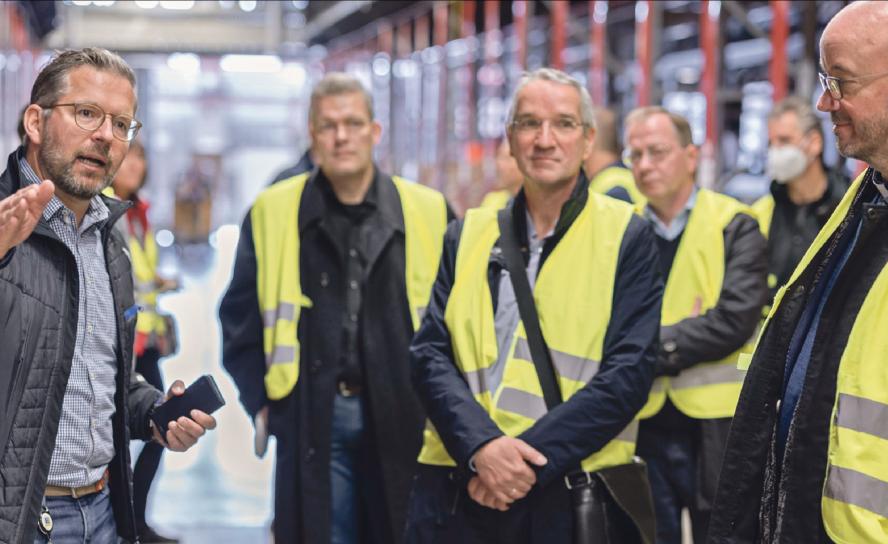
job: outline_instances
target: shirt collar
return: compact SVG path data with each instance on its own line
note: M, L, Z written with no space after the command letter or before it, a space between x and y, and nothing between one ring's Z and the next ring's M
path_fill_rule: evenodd
M656 234L667 241L675 240L683 231L687 224L691 211L695 205L698 190L695 184L691 194L683 208L676 217L672 220L668 226L656 215L649 203L644 207L643 214L646 219L651 223Z
M85 216L80 228L81 231L94 224L100 225L108 219L110 212L107 206L102 200L100 196L96 195L91 200ZM26 159L23 154L19 160L19 167L24 179L23 185L38 185L42 182ZM43 214L44 220L49 221L64 209L71 213L58 197L54 195L44 209Z

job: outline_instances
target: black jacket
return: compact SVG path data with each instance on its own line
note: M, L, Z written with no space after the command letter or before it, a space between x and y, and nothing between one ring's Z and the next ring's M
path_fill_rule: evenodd
M567 401L545 415L519 437L546 456L548 463L537 470L538 489L563 486L561 478L584 458L607 444L629 423L646 401L653 378L663 285L657 264L658 257L652 230L640 217L633 216L624 234L619 254L610 319L605 337L600 370L588 384ZM411 360L414 385L449 453L463 470L477 448L504 434L475 400L454 362L450 334L444 321L444 314L453 283L462 221L448 227L441 264L428 311L411 347ZM450 486L441 483L415 487L411 507L411 523L421 524L423 518L446 519L454 505L454 497L435 496L448 491ZM573 196L564 206L554 234L544 246L539 269L588 201L588 184L582 175ZM523 190L510 204L518 240L527 240ZM489 264L488 276L495 306L499 272L504 265L495 258ZM549 542L566 542L569 536L549 534L539 536ZM553 516L570 516L570 509L565 503L564 508L550 509ZM558 527L570 526L569 520L565 523L543 523L539 526Z
M820 199L810 204L800 206L793 203L789 198L786 186L773 181L770 190L775 205L768 232L768 251L769 273L775 277L776 283L770 290L769 301L772 300L778 288L786 283L807 249L841 200L849 186L849 181L839 170L829 170L827 174L827 187Z
M709 530L709 542L738 544L755 542L830 543L822 525L821 500L826 469L830 422L835 399L839 363L856 317L871 285L888 264L888 206L868 204L877 192L868 179L874 173L870 169L867 180L856 197L850 213L793 284L788 286L781 303L764 331L746 377L730 433ZM803 388L789 432L782 467L776 467L775 434L778 415L777 403L782 397L786 358L792 336L827 259L834 254L837 240L850 228L856 228L858 218L864 222L856 244L832 290L821 316Z
M305 187L299 209L301 287L313 305L301 312L298 329L301 349L299 379L292 393L281 401L268 401L263 380L266 367L263 346L263 328L256 288L256 260L250 215L244 220L238 245L232 280L219 308L223 340L223 365L238 386L241 402L252 417L263 405L269 405L269 430L277 437L277 460L275 486L275 541L282 543L306 542L330 542L331 499L329 481L330 450L333 403L339 372L341 326L346 293L345 265L326 221L326 202L312 176ZM367 245L369 255L359 322L359 347L362 353L364 383L366 444L365 458L385 483L372 502L376 541L395 541L403 529L408 495L421 442L424 414L412 390L408 367L408 347L414 333L405 288L405 242L403 214L398 191L390 177L379 173L374 181L378 211L365 220L372 222Z
M78 317L78 275L74 258L42 218L32 235L3 260L0 276L0 403L0 444L3 448L0 467L0 543L32 542L37 529L37 518L46 483L72 360ZM111 215L101 230L117 321L117 390L115 396L116 411L112 419L115 456L109 467L109 485L118 534L134 542L136 531L132 501L129 438L150 439L147 414L162 394L145 382L136 382L131 371L132 349L135 321L125 322L123 312L133 305L133 279L125 242L113 226L129 205L104 197ZM0 199L7 197L23 186L19 166L20 149L9 156L7 169L0 178Z

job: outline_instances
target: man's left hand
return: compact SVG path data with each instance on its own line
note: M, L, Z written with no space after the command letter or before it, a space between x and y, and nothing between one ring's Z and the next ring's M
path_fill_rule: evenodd
M216 426L216 420L210 415L195 409L190 412L190 418L183 416L174 421L169 422L166 437L162 437L157 428L151 423L152 432L155 440L170 450L182 452L192 447L207 430L213 430ZM164 399L164 403L174 396L184 395L185 385L181 380L175 380Z

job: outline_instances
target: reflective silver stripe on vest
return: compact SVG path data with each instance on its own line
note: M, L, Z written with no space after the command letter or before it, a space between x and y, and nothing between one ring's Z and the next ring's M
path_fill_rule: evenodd
M664 384L663 380L659 379L656 379L653 384L651 388L650 393L658 393L663 392L665 387Z
M542 397L523 391L513 388L506 387L501 391L497 406L498 408L526 417L533 420L537 420L547 413L545 401Z
M639 421L635 419L627 425L614 439L629 442L635 443L637 440L638 431L639 427Z
M473 394L478 395L485 391L485 369L480 369L475 371L465 372L463 374Z
M551 349L550 350L551 358L557 374L561 377L584 383L588 383L597 372L600 366L599 362ZM514 356L515 358L533 362L528 341L519 337L516 341Z
M745 376L745 371L738 370L735 364L731 363L721 363L719 364L706 364L693 366L683 371L677 377L671 378L671 383L672 389L686 389L696 387L721 384L742 383Z
M839 393L836 424L840 427L876 436L883 439L888 440L888 405L876 401L843 393Z
M824 491L825 496L838 501L856 506L870 511L884 518L888 518L888 483L851 469L834 466L829 467L828 481Z
M294 304L282 302L274 309L263 311L263 322L265 327L273 327L278 320L287 320L291 321L295 319L296 308Z
M420 322L424 319L424 317L427 311L427 307L423 306L416 308L417 315Z
M267 358L267 365L269 366L282 363L292 363L295 359L295 347L291 346L275 346L274 350Z

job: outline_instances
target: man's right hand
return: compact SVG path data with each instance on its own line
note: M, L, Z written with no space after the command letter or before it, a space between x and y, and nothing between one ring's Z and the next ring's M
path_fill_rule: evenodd
M43 210L52 197L54 190L54 185L51 181L45 180L41 184L28 186L0 201L0 260L14 247L18 245L28 238L33 231L42 215Z
M543 466L547 461L543 455L525 442L519 439L506 436L502 436L487 443L478 450L473 458L478 477L486 490L494 496L490 497L501 504L509 504L526 496L536 481L536 474L530 465Z

